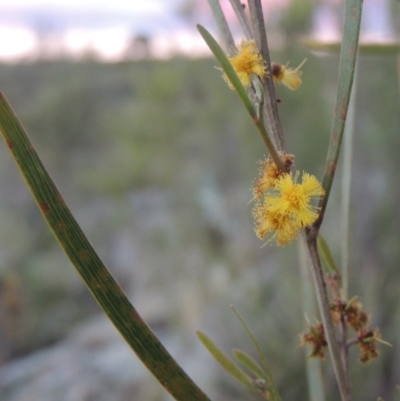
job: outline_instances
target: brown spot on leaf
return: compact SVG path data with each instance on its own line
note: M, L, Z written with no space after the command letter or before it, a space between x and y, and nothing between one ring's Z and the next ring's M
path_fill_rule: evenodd
M80 259L84 262L88 262L91 258L90 256L90 252L88 250L84 249L83 249L81 250L80 250L78 254Z
M101 284L100 283L97 279L93 278L90 281L91 287L95 289L97 289L101 288Z
M46 202L41 202L40 204L39 202L39 207L41 211L43 214L47 214L51 210L49 204Z
M9 139L6 139L5 141L8 148L11 149L12 149L14 145L13 146L13 142Z
M342 122L345 122L347 114L348 106L348 98L346 97L344 97L342 101L341 116L341 117Z
M330 174L332 177L335 173L336 167L336 163L331 163L330 168Z

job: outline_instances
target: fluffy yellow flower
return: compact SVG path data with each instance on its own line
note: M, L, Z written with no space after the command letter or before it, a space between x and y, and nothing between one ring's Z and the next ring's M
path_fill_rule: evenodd
M288 68L288 65L285 66L277 63L272 63L271 69L273 78L275 82L281 83L289 89L294 91L298 89L302 83L302 78L301 80L302 72L300 69L306 61L305 59L295 70Z
M325 192L316 177L307 173L303 173L301 184L296 182L300 172L297 172L293 179L292 174L283 174L276 182L274 187L275 191L266 196L265 201L266 204L273 214L290 215L301 227L305 227L313 223L318 218L318 208L310 204L312 198L323 195Z
M278 169L272 158L268 157L268 158L260 162L261 166L260 171L260 178L256 182L253 187L253 193L254 199L260 199L269 188L274 188L276 180L284 173ZM289 168L293 165L294 159L294 155L283 152L279 152L279 155L283 163Z
M251 75L255 74L262 78L267 76L267 73L265 65L265 61L259 53L254 40L249 41L242 41L238 48L236 55L228 58L236 72L241 82L245 87L250 86L251 82ZM223 73L223 78L228 84L231 89L234 89L228 77Z
M296 238L298 230L301 228L298 223L287 214L285 215L277 213L269 209L267 205L258 202L253 209L253 216L255 219L255 229L256 235L261 239L263 239L272 232L272 236L268 240L266 244L274 240L277 245L284 245L291 242Z

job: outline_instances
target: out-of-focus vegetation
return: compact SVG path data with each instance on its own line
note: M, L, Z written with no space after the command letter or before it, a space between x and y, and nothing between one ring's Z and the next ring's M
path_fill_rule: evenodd
M197 327L208 333L225 351L236 346L252 353L251 344L227 305L234 304L250 324L267 355L284 399L295 399L306 394L304 350L300 348L298 335L306 326L300 300L299 275L295 244L283 249L262 245L253 233L249 189L258 172L257 161L266 154L263 144L235 93L226 86L212 60L190 60L177 58L167 61L143 61L114 64L51 62L12 66L0 65L0 86L17 111L42 159L76 217L95 247L128 292L133 302L152 325L183 333L192 347ZM400 236L399 191L397 181L400 118L395 56L373 57L360 58L356 127L352 213L350 294L360 296L366 310L373 314L373 324L379 326L385 339L394 345L393 349L381 346L381 357L366 367L358 365L356 352L351 354L351 375L357 400L379 395L387 399L394 398L400 370L398 353L400 317L400 249L398 245ZM0 298L0 357L6 361L57 341L67 333L70 326L98 309L44 224L5 147L1 145L0 150ZM297 65L307 56L303 85L298 92L289 92L282 87L277 87L280 110L289 150L296 154L296 167L322 177L336 86L337 57L333 55L314 55L302 47L294 51L272 55L275 61ZM339 229L339 186L336 181L322 232L332 247L338 262ZM215 384L232 399L250 399L222 372Z

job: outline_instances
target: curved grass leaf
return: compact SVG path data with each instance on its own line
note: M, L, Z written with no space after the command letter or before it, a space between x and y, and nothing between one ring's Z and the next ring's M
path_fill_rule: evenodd
M255 337L253 333L247 324L237 310L231 305L231 308L238 318L244 327L255 347L261 359L263 369L266 375L268 386L270 390L270 401L281 401L281 399L270 369L265 356L262 351L260 346Z
M229 373L239 381L249 388L253 388L251 378L239 368L235 364L235 363L226 356L205 334L200 331L197 331L197 335L200 340L217 362Z
M263 370L259 364L251 357L240 349L233 349L232 352L236 359L241 363L250 371L257 377L261 379L267 380L265 372Z
M200 25L197 25L197 29L212 52L220 64L222 69L228 78L234 88L238 94L244 104L252 119L256 119L257 117L256 111L251 101L248 96L246 91L232 65L228 59L225 53L214 38L207 30L207 29Z
M194 383L176 362L142 319L130 302L119 285L115 280L97 255L69 210L58 190L45 169L27 136L21 124L2 94L0 92L0 132L10 152L18 166L39 208L62 248L80 275L95 299L114 325L144 364L171 395L178 401L209 401L208 397Z

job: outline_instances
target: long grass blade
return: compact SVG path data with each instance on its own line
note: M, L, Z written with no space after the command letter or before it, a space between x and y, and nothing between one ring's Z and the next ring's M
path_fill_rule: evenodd
M171 395L178 401L196 400L201 401L209 401L208 397L196 385L176 362L142 319L130 302L117 282L97 255L69 210L62 197L43 165L20 122L3 95L0 92L0 132L8 148L28 186L41 212L56 238L97 302L136 354L150 371Z

